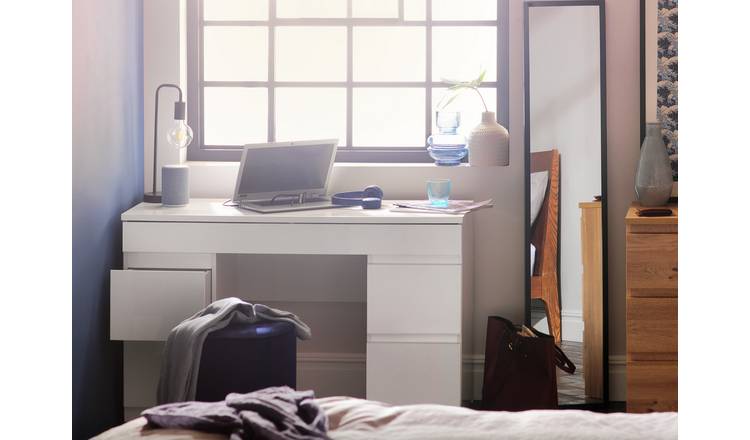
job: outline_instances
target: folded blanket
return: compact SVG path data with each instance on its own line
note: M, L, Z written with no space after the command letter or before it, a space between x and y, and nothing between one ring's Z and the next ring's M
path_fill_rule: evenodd
M295 391L287 386L269 388L245 394L230 393L223 402L181 402L162 405L145 410L142 414L151 426L170 429L188 429L213 433L230 434L232 440L262 439L281 440L300 440L329 439L327 434L328 422L326 415L314 401L314 391Z
M304 339L310 339L310 328L292 313L271 308L261 304L251 304L233 297L219 300L177 325L169 334L164 350L157 393L158 404L195 400L196 388L203 344L209 333L226 327L230 322L251 323L266 321L286 321L295 325L297 337Z

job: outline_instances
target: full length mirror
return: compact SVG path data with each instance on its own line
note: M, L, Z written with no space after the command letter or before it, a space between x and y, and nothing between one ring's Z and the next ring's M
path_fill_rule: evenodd
M525 4L525 121L527 252L526 322L537 330L551 335L577 368L573 375L558 370L558 404L563 405L593 405L607 401L606 312L606 135L604 9L603 1L530 1Z

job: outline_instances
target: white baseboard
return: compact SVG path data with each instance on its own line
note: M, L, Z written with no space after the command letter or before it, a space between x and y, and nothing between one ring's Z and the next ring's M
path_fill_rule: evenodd
M365 394L366 354L362 353L298 353L298 360L297 384L299 389L314 389L318 397L341 395L364 398ZM463 356L463 381L462 400L480 400L483 381L484 355L477 355ZM609 361L610 401L624 401L626 388L625 373L625 355L611 355Z
M317 397L338 396L365 397L366 363L366 353L298 353L297 374L297 388L302 389L314 389ZM463 356L463 381L462 400L480 400L483 381L484 355L476 354ZM625 376L625 355L614 355L609 357L610 363L610 400L617 401L624 401L626 385ZM138 416L141 410L156 402L137 402L141 405L125 401L126 413L126 420Z
M583 338L584 324L581 311L570 311L562 310L561 315L562 324L561 325L563 340L577 342L583 342Z
M316 397L345 396L365 398L366 364L366 353L297 353L297 389L311 389L315 390Z

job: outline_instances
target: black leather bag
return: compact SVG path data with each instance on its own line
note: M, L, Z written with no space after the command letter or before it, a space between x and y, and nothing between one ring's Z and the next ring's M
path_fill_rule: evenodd
M532 329L533 335L525 336L521 334L522 328L514 325L509 320L496 316L488 317L484 373L484 381L482 391L482 409L489 410L518 411L533 409L550 409L557 408L557 386L556 367L571 374L575 372L576 367L554 342L554 338Z

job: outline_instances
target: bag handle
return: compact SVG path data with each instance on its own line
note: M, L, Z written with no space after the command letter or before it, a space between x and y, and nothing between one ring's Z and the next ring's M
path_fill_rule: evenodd
M555 344L555 363L557 367L566 372L570 374L575 374L576 366L572 362L559 347Z

